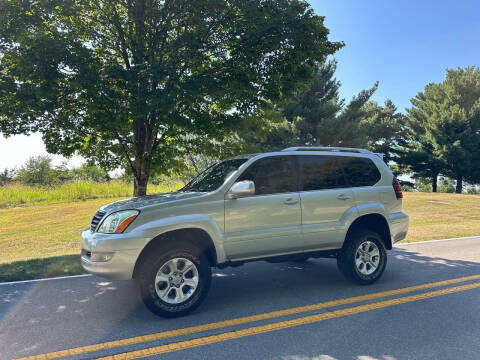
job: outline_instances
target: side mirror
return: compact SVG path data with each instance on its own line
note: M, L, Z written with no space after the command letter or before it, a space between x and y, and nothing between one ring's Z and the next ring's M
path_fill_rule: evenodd
M254 182L249 180L244 180L246 181L242 181L234 183L227 195L228 199L233 199L254 195L255 193L255 186Z

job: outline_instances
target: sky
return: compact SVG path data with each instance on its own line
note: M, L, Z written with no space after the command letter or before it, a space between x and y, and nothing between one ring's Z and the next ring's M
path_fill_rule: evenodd
M310 3L318 15L325 16L325 25L330 31L330 39L336 41L344 41L346 45L334 55L338 62L336 77L342 83L341 95L348 100L363 89L369 89L378 79L379 87L372 99L382 104L387 98L392 99L399 111L405 112L405 108L410 107L410 100L429 83L443 81L446 69L473 65L480 66L480 0L458 0L454 1L436 0L313 0Z
M362 90L370 88L375 82L379 80L379 87L372 99L382 104L389 97L403 113L410 104L409 100L422 90L427 83L443 81L446 69L473 65L480 66L480 0L458 0L454 1L438 0L403 0L399 1L385 0L311 0L310 3L318 15L325 16L325 26L330 29L330 40L345 42L346 46L334 55L338 62L336 77L342 84L340 95L348 100ZM28 136L15 136L5 140L0 134L0 171L5 168L20 167L28 157L47 153L39 134ZM68 160L69 166L79 166L83 160L78 156ZM54 156L54 163L59 164L64 160L61 156Z

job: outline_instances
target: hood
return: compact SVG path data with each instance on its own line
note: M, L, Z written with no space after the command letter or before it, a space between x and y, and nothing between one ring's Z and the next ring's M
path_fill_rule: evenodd
M205 194L204 192L173 192L171 193L164 193L139 197L135 197L110 203L103 206L99 209L110 213L116 211L130 209L140 209L144 207L165 203L175 202L176 201L189 199L198 197Z

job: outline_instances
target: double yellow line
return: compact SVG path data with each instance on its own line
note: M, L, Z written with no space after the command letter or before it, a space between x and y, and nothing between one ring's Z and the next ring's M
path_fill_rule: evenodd
M18 360L47 360L78 355L152 341L177 336L185 335L232 326L317 310L390 296L480 279L480 275L475 275L414 286L342 299L255 315L174 330L118 340L26 357ZM453 293L472 289L480 287L480 282L479 282L418 294L327 312L264 325L255 326L235 331L231 331L209 336L200 337L194 339L127 352L100 358L101 360L110 359L133 359L186 349L199 346L292 327L359 313Z

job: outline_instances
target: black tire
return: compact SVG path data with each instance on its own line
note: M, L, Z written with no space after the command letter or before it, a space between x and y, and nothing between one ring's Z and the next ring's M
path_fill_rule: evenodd
M170 241L159 247L145 259L139 270L137 278L140 288L142 299L147 308L155 314L162 317L170 318L183 316L195 310L201 304L208 292L211 282L211 266L205 253L201 251L193 245L189 243L177 242ZM160 269L169 261L177 258L182 258L191 261L196 267L198 274L198 283L195 289L185 302L172 304L162 300L157 292L156 276ZM174 289L174 293L184 290Z
M337 265L342 274L355 283L363 285L368 285L373 283L379 279L383 273L385 269L387 261L387 255L385 246L382 237L376 232L368 230L359 230L350 237L342 250L337 257ZM372 266L363 264L366 270L364 270L361 264L361 269L357 268L356 261L357 251L361 245L368 246L368 242L374 243L378 250L378 265L372 273L368 274L362 273L362 270L367 272L374 268ZM369 248L373 253L374 247L370 246ZM375 261L374 257L371 258Z

